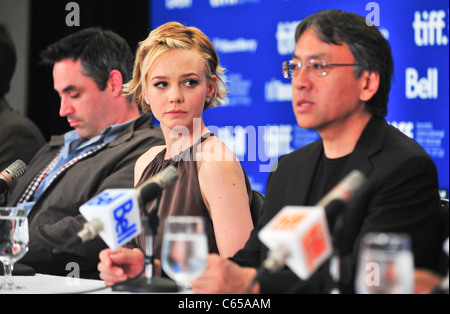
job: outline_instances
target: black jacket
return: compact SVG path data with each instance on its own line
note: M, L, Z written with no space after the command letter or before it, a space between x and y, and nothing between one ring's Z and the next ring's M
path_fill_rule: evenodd
M435 269L441 245L437 240L437 228L439 221L439 202L437 170L431 158L418 144L387 123L384 119L372 118L363 132L353 152L347 161L341 179L353 169L359 169L368 176L368 183L359 197L353 201L345 211L343 217L344 225L339 244L343 266L341 277L341 292L354 293L354 279L360 238L367 232L398 232L411 234L416 267ZM313 182L316 168L323 150L322 139L282 157L279 161L278 167L270 176L267 183L266 196L260 221L252 233L245 247L233 257L234 261L243 266L258 267L267 254L267 249L258 239L258 233L285 205L305 205ZM291 271L286 269L275 275L267 277L261 281L261 292L280 293L290 292L303 293L327 293L329 288L328 264L324 264L308 281L301 281Z
M67 263L77 263L82 277L98 276L97 265L99 261L99 252L106 247L105 243L99 238L78 246L69 254L53 254L52 249L63 245L82 229L85 220L79 212L79 207L104 190L111 188L134 188L134 166L137 159L152 146L165 144L160 128L151 125L151 115L143 115L135 121L116 139L100 150L76 163L56 178L37 200L28 217L30 238L29 251L19 262L30 266L40 273L59 275L66 275L71 271L66 269ZM34 178L57 154L64 143L64 135L54 137L36 155L29 165L24 175L17 180L17 185L9 196L8 201L9 205L15 205L30 183Z

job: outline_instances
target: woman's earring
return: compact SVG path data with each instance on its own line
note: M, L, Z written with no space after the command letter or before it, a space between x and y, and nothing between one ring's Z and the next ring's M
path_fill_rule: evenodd
M211 99L210 98L206 98L206 103L209 103Z
M149 100L145 100L146 104L149 105Z

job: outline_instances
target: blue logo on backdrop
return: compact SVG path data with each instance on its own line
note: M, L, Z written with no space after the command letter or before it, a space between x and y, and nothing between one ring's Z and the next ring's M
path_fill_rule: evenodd
M87 203L88 206L105 206L109 205L116 200L121 197L125 193L121 193L117 194L106 191L100 194Z
M116 223L116 231L118 239L118 243L120 244L130 237L134 235L137 231L137 225L135 224L129 225L129 222L126 216L132 210L133 206L133 200L130 199L124 203L113 212Z

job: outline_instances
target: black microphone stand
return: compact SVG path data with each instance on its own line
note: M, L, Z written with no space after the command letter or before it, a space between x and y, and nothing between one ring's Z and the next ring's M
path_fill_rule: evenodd
M331 279L332 280L330 289L329 293L332 294L340 294L340 286L339 288L341 273L341 260L340 253L338 245L338 240L335 240L335 237L332 237L333 254L330 258L329 263L329 271Z
M330 229L333 252L329 260L329 272L331 279L331 286L329 290L329 294L340 294L340 284L342 268L342 264L340 244L341 240L340 237L343 229L344 223L343 213L345 208L346 208L346 204L340 200L335 200L330 203L332 209L330 213L328 213L331 217L328 218L330 219L334 218L334 225Z
M178 292L179 290L178 286L174 280L158 277L153 277L154 260L153 251L153 240L157 233L157 229L159 225L158 209L159 207L161 196L161 192L156 199L154 205L148 214L144 207L144 215L142 219L142 224L144 227L146 238L145 263L145 277L129 282L115 284L112 288L113 291L142 292L160 292L164 293L171 292Z

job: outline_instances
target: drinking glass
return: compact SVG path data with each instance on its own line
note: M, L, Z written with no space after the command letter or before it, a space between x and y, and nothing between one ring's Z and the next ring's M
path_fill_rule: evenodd
M368 233L363 238L360 245L359 260L357 272L355 288L357 293L366 294L411 294L414 290L414 263L410 245L410 239L407 234L385 233Z
M204 229L204 222L202 217L190 216L171 216L166 219L161 252L161 259L162 267L166 274L176 281L180 287L182 292L188 291L191 287L191 283L202 274L205 269L207 264L208 250L207 239Z
M17 290L22 288L15 285L12 280L12 274L14 263L22 258L26 253L28 249L28 242L29 238L28 229L28 223L26 213L26 209L14 207L0 207L0 262L3 263L4 271L4 279L0 286L0 290Z

